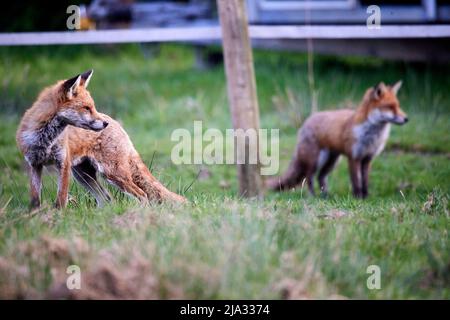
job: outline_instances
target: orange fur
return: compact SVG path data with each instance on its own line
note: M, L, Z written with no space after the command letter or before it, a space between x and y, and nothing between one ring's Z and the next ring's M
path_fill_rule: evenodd
M312 115L307 119L298 134L299 140L290 165L287 171L283 176L269 179L266 184L271 190L280 190L293 188L306 178L310 192L314 194L313 178L317 170L319 170L318 180L322 192L327 192L326 178L333 168L340 155L344 155L348 158L354 195L358 197L366 197L368 193L368 177L371 160L382 151L389 133L389 123L404 124L407 120L406 114L401 110L396 94L401 85L401 81L392 86L387 86L383 83L367 90L359 107L355 110L347 109L319 112Z
M56 207L65 207L67 203L70 172L72 171L76 179L94 195L99 205L110 198L109 193L97 182L97 172L125 192L144 202L151 200L161 201L168 200L179 202L186 202L185 198L168 190L158 181L152 175L141 159L128 136L119 123L107 115L97 112L92 98L87 88L92 72L92 70L65 81L60 81L42 91L31 108L26 111L18 128L16 138L18 146L27 161L30 177L31 199L31 207L40 206L41 174L43 165L57 164L58 172L58 194L56 202Z

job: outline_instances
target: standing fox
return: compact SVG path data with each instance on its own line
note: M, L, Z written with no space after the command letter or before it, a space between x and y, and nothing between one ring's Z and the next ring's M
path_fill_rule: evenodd
M97 112L92 98L86 89L94 71L91 70L65 81L61 81L43 90L31 108L26 111L19 126L16 137L17 143L26 160L30 177L31 199L31 207L40 207L41 179L41 174L44 165L55 164L58 170L58 191L56 203L56 208L63 208L67 205L70 173L72 171L75 179L95 197L98 207L111 199L107 191L97 182L97 172L101 173L109 183L113 184L123 191L137 198L144 203L150 200L171 200L177 202L186 202L185 198L168 190L158 181L154 178L139 156L128 136L119 123L108 116Z
M374 157L381 153L389 136L390 123L402 125L409 121L406 115L401 109L397 97L397 93L402 84L401 80L392 86L387 86L382 82L373 88L367 90L359 107L355 110L345 109L341 110L320 112L314 114L307 119L298 134L298 141L293 158L284 176L268 179L267 184L268 188L274 190L283 190L292 188L299 184L305 177L310 192L314 195L314 187L313 180L315 173L319 170L318 179L321 192L327 193L327 176L332 170L340 155L343 154L348 158L352 189L355 197L364 198L368 196L368 180L370 168L370 164Z

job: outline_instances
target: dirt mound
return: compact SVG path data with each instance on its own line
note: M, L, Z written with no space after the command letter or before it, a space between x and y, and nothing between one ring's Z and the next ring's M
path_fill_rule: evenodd
M113 248L94 253L86 242L78 238L71 240L61 239L45 236L38 239L18 244L17 249L6 256L0 258L0 299L157 299L164 298L179 299L184 296L183 291L168 281L158 279L153 269L150 259L143 257L141 254L128 249ZM68 266L78 265L80 273L80 289L69 289L67 283L73 273L68 272Z
M54 284L50 289L46 297L52 299L156 299L160 297L160 288L156 277L154 277L150 263L141 257L134 255L129 264L119 268L112 262L107 260L103 260L90 269L82 273L81 289L68 289L65 281Z

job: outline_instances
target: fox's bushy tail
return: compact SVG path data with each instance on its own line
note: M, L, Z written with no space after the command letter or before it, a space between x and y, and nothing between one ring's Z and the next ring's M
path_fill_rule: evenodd
M266 187L270 190L277 191L281 191L291 189L297 186L304 179L305 175L297 149L286 171L283 175L275 177L270 178L266 180Z

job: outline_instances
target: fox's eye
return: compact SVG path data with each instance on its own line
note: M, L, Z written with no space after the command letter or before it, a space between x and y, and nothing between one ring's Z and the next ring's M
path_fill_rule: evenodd
M90 107L88 106L84 106L83 109L87 111L90 111Z

